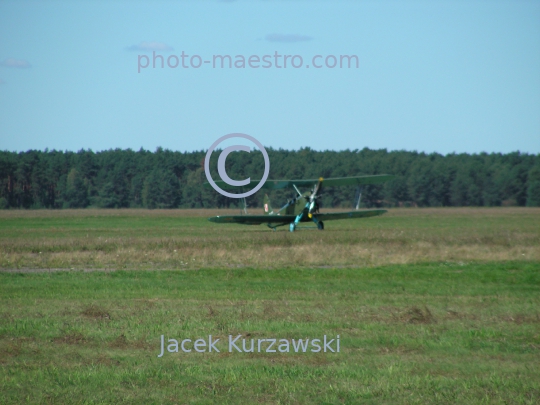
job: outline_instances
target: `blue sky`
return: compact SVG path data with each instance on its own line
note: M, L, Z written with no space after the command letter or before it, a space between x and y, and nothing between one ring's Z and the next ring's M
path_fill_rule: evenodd
M274 1L201 1L0 1L0 150L56 149L65 150L125 148L155 150L157 146L180 151L205 150L220 136L237 131L251 135L268 147L292 149L308 146L319 151L366 148L447 153L512 152L540 153L540 1ZM147 68L138 73L139 54L151 58L153 50L167 58L174 54L200 55L202 60L212 60L213 55L274 55L300 55L304 63L301 68L212 68L211 63L197 68ZM337 55L358 55L358 68L308 68L314 55Z

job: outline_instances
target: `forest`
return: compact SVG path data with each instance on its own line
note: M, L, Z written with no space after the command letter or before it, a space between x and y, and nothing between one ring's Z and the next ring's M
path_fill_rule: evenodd
M382 185L365 186L360 190L349 187L323 188L321 207L351 208L355 202L355 194L361 191L361 207L509 206L540 206L540 155L519 153L446 154L362 149L338 151L318 151L308 148L289 150L267 148L271 164L269 179L293 179L353 176L375 174L392 174L396 178ZM153 152L142 149L138 151L117 149L101 151L81 150L77 152L51 150L18 152L0 151L0 209L122 208L229 208L239 206L239 200L225 197L202 185L207 181L204 170L205 151L181 152L158 148ZM226 162L227 173L232 179L261 178L264 168L264 161L260 151L231 153ZM279 190L268 193L276 208L294 194L295 190ZM261 207L264 192L260 191L247 199L248 208ZM216 164L219 151L215 151L211 158L212 178L218 179Z

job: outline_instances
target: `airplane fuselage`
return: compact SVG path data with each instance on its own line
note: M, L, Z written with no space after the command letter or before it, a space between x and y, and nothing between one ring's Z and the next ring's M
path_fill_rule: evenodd
M303 212L307 218L308 207L306 207L309 201L310 192L306 192L300 197L295 197L292 202L284 211L284 215L294 215L296 216ZM307 221L311 221L308 217ZM302 221L302 222L306 221L307 220Z

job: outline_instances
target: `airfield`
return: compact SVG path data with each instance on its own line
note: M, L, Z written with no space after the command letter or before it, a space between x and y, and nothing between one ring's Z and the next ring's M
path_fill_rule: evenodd
M264 226L210 223L207 218L216 215L238 215L240 210L0 210L0 404L42 403L287 404L380 404L482 403L491 404L536 404L540 398L540 208L499 207L495 208L392 208L383 216L353 221L329 221L324 230L273 231ZM248 340L272 337L289 340L340 335L341 352L296 353L178 352L159 357L160 335L174 339L238 336Z

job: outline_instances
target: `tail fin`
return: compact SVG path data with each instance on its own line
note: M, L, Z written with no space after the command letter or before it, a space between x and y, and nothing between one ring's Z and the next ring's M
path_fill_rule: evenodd
M273 215L273 210L270 203L270 200L267 194L266 194L264 198L264 215Z

